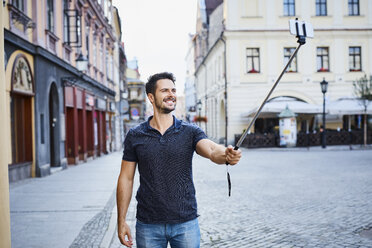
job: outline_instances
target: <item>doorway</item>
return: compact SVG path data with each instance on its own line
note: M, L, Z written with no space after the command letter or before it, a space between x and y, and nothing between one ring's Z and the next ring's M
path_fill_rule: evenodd
M59 135L59 129L60 125L59 118L59 104L58 91L56 86L55 83L52 83L49 94L49 114L50 146L50 165L55 167L56 166L60 166L60 156Z

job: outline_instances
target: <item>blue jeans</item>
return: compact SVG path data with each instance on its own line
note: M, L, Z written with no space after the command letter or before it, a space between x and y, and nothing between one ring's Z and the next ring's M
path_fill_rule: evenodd
M141 222L137 220L136 227L136 243L138 248L166 248L169 241L169 243L172 248L200 248L200 230L197 218L191 221L175 224L146 224Z

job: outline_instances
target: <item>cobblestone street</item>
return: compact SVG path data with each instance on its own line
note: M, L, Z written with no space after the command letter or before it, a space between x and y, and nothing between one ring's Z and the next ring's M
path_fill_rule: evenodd
M360 231L372 228L372 151L350 151L346 150L340 151L303 150L287 151L248 150L243 149L243 159L239 165L229 168L232 180L232 197L227 197L227 189L226 170L225 166L218 166L198 156L194 160L194 176L197 193L199 212L199 221L201 229L201 247L372 247L372 240L361 236ZM129 221L134 232L135 216L133 203L129 213ZM110 247L120 247L116 234Z
M308 151L304 149L252 150L243 149L243 158L239 165L230 168L232 183L232 197L227 197L226 166L217 165L199 156L194 156L194 176L200 216L199 220L201 231L201 247L372 247L372 180L372 150L330 150L312 149ZM62 247L106 247L117 248L121 247L116 232L115 186L120 167L121 153L114 153L44 178L31 179L11 185L10 191L12 247L33 247L37 248ZM135 233L135 199L129 207L127 219L134 237ZM137 172L134 188L138 188L138 174Z
M372 239L361 238L358 232L364 229L372 228L372 151L296 151L292 152L280 151L252 151L244 150L243 154L244 158L240 164L230 169L232 180L232 196L228 199L227 192L226 170L212 164L204 159L196 157L194 174L198 199L202 237L202 247L372 247Z

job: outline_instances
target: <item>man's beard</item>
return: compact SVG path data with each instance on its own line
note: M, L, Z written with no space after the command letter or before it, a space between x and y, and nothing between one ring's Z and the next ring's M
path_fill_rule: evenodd
M156 100L155 101L155 106L159 111L161 113L168 114L175 110L176 104L176 98L174 97L169 97L164 99L160 102ZM169 108L162 106L162 103L167 101L169 100L174 100L174 106L173 108Z

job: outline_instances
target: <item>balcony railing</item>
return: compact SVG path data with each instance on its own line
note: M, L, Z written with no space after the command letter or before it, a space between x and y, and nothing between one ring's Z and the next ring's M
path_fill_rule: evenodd
M326 131L326 145L350 145L363 144L363 131L357 130L351 131ZM272 133L266 134L249 134L243 142L241 147L251 148L270 147L279 147L279 135ZM307 133L299 132L297 135L297 147L320 146L321 144L321 137L322 133L319 132L315 133ZM367 135L367 143L372 145L372 130L368 130ZM235 143L238 141L241 135L235 135Z

